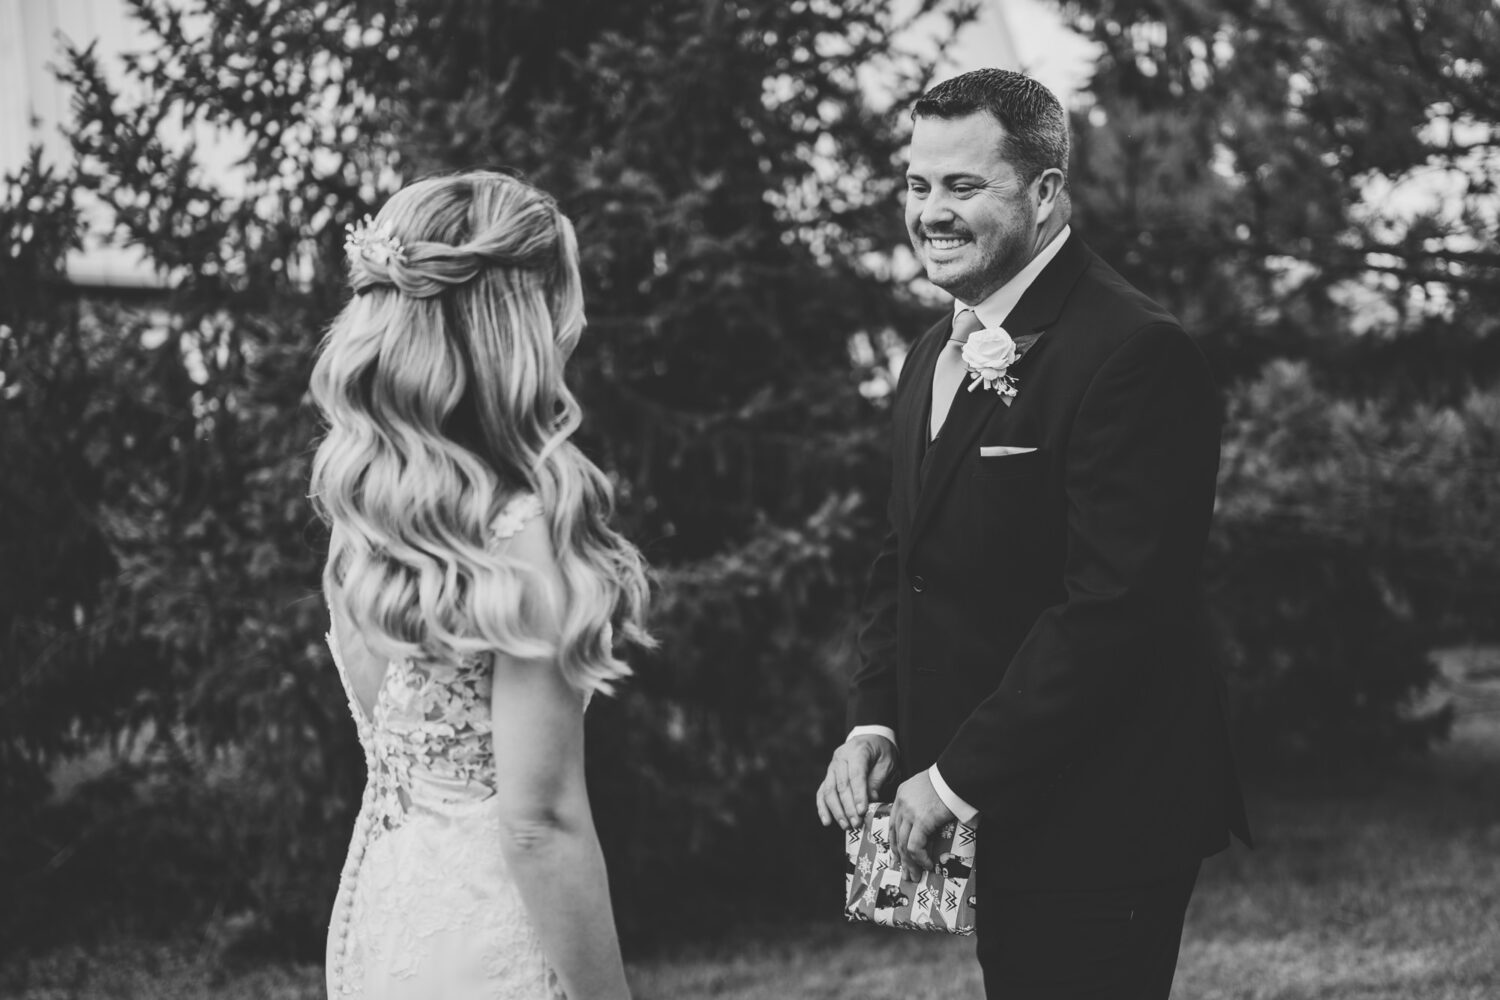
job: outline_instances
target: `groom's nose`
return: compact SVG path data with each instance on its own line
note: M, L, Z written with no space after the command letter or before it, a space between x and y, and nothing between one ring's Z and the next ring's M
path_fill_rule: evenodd
M955 217L951 207L950 196L944 192L935 189L924 199L918 220L924 230L931 226L941 223L951 222Z

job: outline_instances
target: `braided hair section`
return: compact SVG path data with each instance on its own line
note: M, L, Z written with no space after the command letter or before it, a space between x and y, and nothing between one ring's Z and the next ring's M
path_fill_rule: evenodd
M350 239L346 241L351 286L358 295L380 288L394 289L414 299L432 298L446 289L471 282L485 267L543 269L554 263L561 235L556 226L545 224L562 218L551 199L537 191L538 197L515 218L492 226L457 245L433 240L397 241L386 223L382 232L372 222L351 229Z

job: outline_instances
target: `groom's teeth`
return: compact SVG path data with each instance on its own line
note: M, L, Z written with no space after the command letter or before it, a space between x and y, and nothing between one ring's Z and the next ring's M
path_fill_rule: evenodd
M929 243L937 249L954 249L966 242L964 239L945 238L929 238Z

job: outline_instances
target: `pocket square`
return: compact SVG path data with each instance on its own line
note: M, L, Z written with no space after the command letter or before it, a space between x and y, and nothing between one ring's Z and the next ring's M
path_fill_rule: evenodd
M980 446L980 457L996 457L1026 454L1037 451L1037 447L1015 446Z

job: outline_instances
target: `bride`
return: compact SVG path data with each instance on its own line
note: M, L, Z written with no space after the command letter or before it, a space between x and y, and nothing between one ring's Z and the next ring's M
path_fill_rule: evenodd
M328 637L367 759L368 782L336 899L328 940L327 979L331 997L542 1000L628 997L601 853L588 804L583 773L583 712L589 698L629 672L614 651L612 626L642 645L646 584L639 553L607 525L612 493L602 473L567 440L579 424L579 408L563 382L563 367L584 327L575 232L548 195L506 175L477 172L422 180L402 190L347 240L354 297L332 325L312 375L312 395L330 427L315 456L311 491L333 534L324 579L332 626Z

